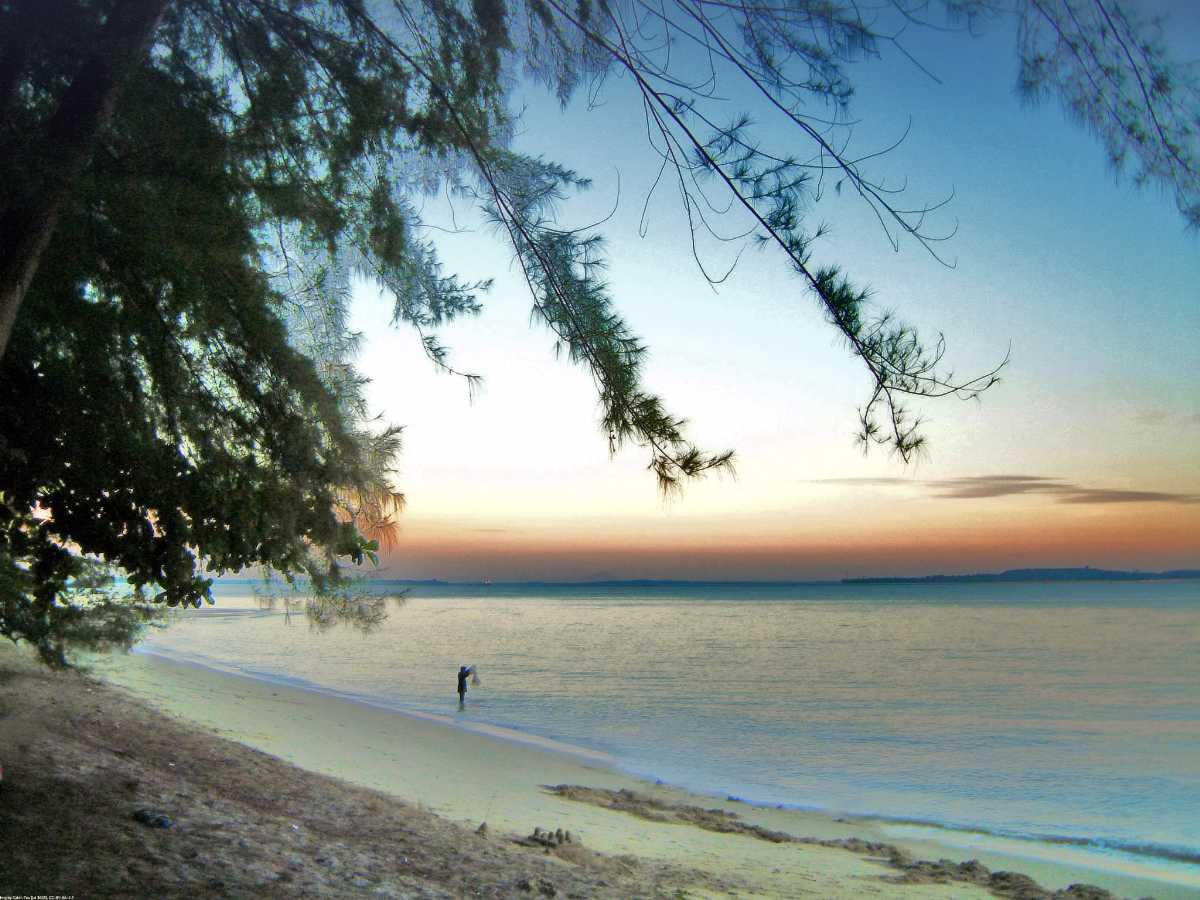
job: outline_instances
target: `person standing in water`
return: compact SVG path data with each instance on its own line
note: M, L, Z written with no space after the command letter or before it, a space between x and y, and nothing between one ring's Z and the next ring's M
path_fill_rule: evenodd
M459 698L459 705L461 709L465 704L465 695L467 691L467 680L473 671L473 666L460 666L457 676L457 690Z

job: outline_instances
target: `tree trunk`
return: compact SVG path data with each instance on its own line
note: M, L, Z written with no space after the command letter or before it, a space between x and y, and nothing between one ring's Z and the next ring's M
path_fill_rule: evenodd
M116 5L99 36L95 53L85 62L59 101L58 107L48 121L40 146L35 149L43 168L43 177L21 198L0 212L0 360L6 351L19 308L37 270L42 255L52 235L63 204L86 165L98 135L112 117L122 80L146 54L169 0L123 0Z

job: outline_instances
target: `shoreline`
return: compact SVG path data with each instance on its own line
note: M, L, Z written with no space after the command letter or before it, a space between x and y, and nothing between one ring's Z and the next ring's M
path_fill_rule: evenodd
M885 833L890 843L936 845L949 857L965 850L993 855L994 859L1052 862L1065 853L1073 857L1067 864L1082 870L1128 875L1153 865L1191 869L1176 874L1193 877L1195 889L1200 895L1200 855L1190 849L1152 844L1130 845L1120 841L1065 835L1022 834L990 829L982 825L957 823L874 812L851 812L817 804L779 803L749 799L724 791L661 780L653 773L626 766L612 754L524 731L512 726L457 719L453 716L385 703L374 698L322 686L302 678L243 671L140 646L131 655L154 658L165 664L193 668L239 679L259 681L407 717L421 719L453 730L557 754L600 766L641 783L679 792L694 801L737 803L743 809L812 815ZM1134 877L1171 883L1170 877L1138 872ZM914 832L925 833L923 838L904 838Z
M106 681L124 687L157 708L305 768L398 796L472 828L487 820L489 826L527 834L533 823L555 827L554 816L585 836L589 848L613 855L646 855L645 838L630 839L638 824L547 795L542 785L577 784L608 790L634 790L670 803L701 804L734 812L746 821L762 828L823 839L859 839L896 845L922 859L979 860L989 868L1021 871L1053 890L1080 882L1098 885L1123 896L1200 897L1200 868L1182 863L1166 875L1134 858L1104 858L1109 867L1099 869L1086 848L946 828L937 824L838 814L834 811L753 805L653 782L622 770L613 757L518 731L390 706L281 678L233 672L155 652L98 659L96 670ZM363 744L351 754L356 763L329 753L326 746L306 748L293 716L327 737L348 732ZM654 841L654 853L663 861L685 866L696 853ZM403 765L379 739L400 734L414 742ZM721 849L704 848L698 855L725 855ZM771 865L765 856L756 865Z
M497 740L591 761L622 771L618 761L609 754L526 732L512 727L482 722L455 721L451 716L386 704L371 698L322 686L303 679L257 672L250 673L212 665L178 655L137 647L129 655L149 657L169 665L197 669L234 678L262 682L398 715L427 721L444 727L478 735ZM643 776L628 772L633 777L648 780Z
M851 824L864 823L863 827L889 829L890 839L904 841L900 834L916 831L928 833L923 842L937 844L946 849L1001 853L1005 858L1033 861L1051 859L1055 853L1070 853L1076 857L1071 864L1080 868L1126 874L1120 867L1159 866L1190 868L1178 874L1192 876L1200 893L1200 852L1188 848L1150 843L1132 843L1119 839L1056 834L1044 835L995 829L976 823L952 822L871 811L855 812L820 804L764 801L733 794L730 790L664 780L655 773L625 765L610 753L526 731L512 725L460 720L456 716L382 702L376 698L335 689L298 677L242 670L140 645L131 655L150 657L169 665L198 669L235 678L259 681L400 715L429 721L447 728L596 763L639 782L681 791L690 797L744 804L746 809L773 810L817 815ZM1157 882L1172 879L1151 874L1142 876ZM1004 845L1005 851L988 844Z

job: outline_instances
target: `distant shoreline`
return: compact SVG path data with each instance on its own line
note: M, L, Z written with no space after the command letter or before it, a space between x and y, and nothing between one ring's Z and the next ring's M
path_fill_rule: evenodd
M949 574L933 574L921 576L868 576L838 579L776 580L609 579L587 580L460 581L437 579L366 579L373 584L389 584L413 587L489 587L502 588L525 587L692 587L696 586L755 587L833 586L840 585L1041 582L1110 582L1200 580L1200 569L1183 569L1152 572L1147 571L1098 569L1086 566L1074 568L1034 568L1014 569L993 573ZM216 585L263 584L263 579L247 578L217 579Z
M957 575L938 574L912 577L892 576L849 578L840 580L844 584L909 584L1027 582L1064 582L1097 581L1116 582L1139 581L1166 581L1200 579L1200 570L1187 569L1152 572L1083 568L1014 569L998 573L981 573Z

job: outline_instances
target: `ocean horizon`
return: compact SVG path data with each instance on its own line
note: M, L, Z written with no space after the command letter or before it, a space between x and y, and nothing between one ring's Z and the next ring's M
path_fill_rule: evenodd
M1116 570L1086 565L1075 567L1052 567L1008 569L996 572L940 573L921 575L880 575L798 579L700 579L678 578L622 578L598 575L571 579L492 579L392 578L361 577L360 583L372 587L386 585L467 587L646 586L678 586L779 587L845 584L914 584L1077 581L1200 580L1200 569L1142 570ZM222 577L213 580L217 587L252 586L288 588L287 582L278 579Z

